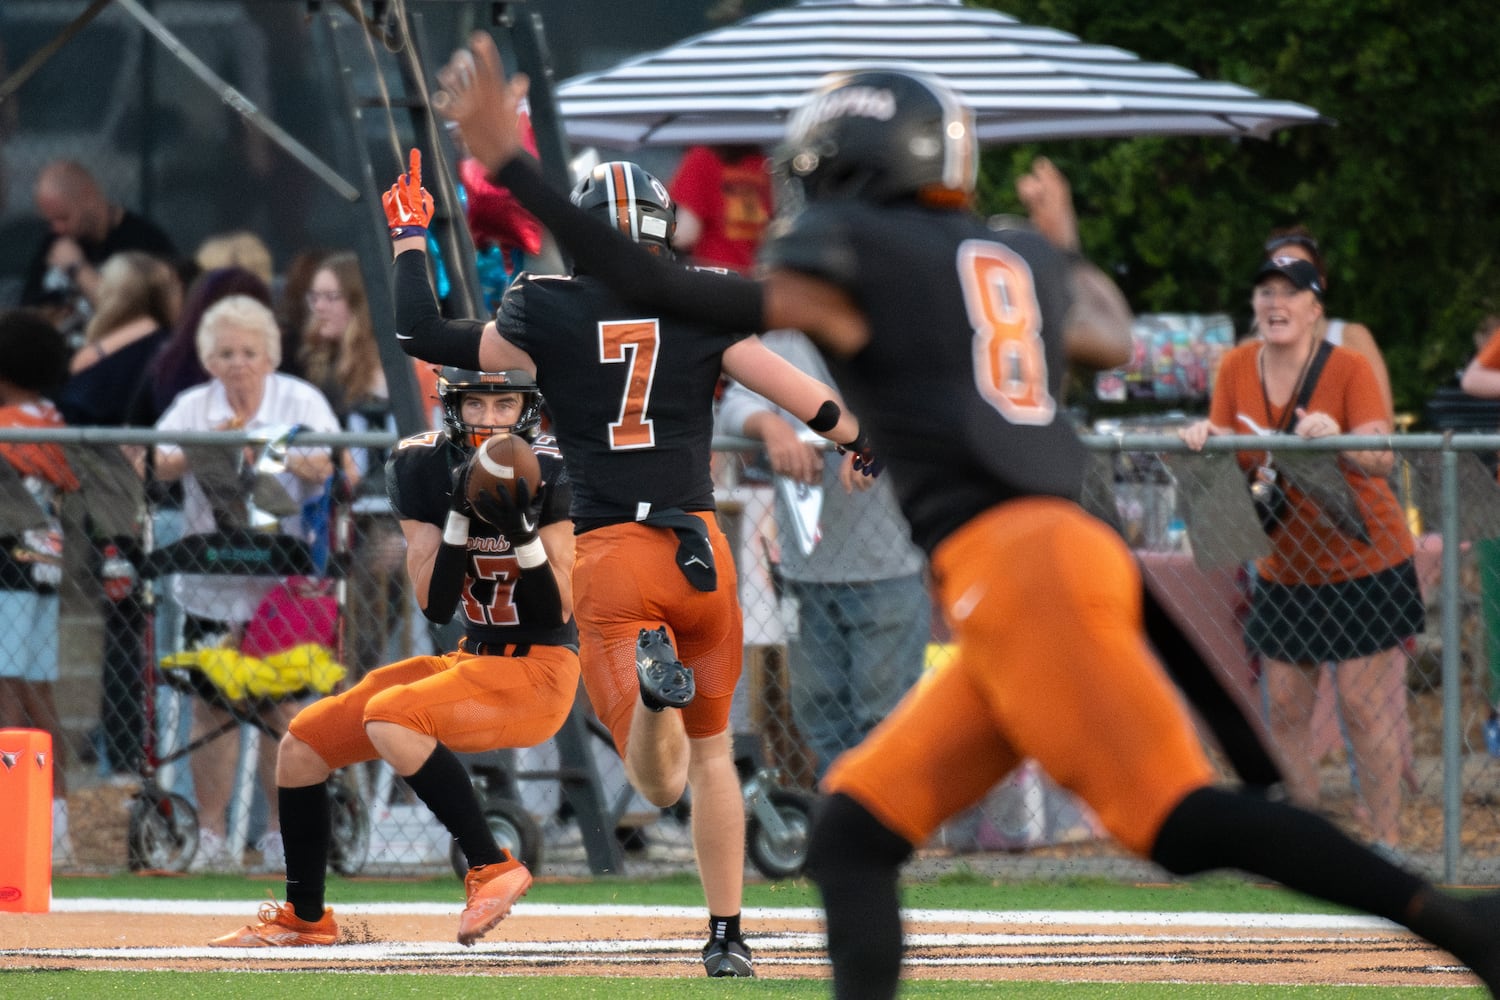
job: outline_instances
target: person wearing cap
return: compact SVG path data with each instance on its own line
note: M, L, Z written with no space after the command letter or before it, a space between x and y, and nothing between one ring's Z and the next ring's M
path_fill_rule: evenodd
M1382 394L1389 416L1394 417L1393 398L1387 365L1370 329L1364 324L1350 320L1329 317L1325 314L1318 324L1317 337L1334 345L1348 347L1363 356L1370 364ZM1271 231L1264 245L1265 260L1275 257L1291 257L1307 261L1315 267L1326 294L1328 283L1328 270L1318 242L1306 226L1297 225Z
M1352 760L1352 748L1339 727L1340 705L1348 699L1338 689L1335 665L1330 664L1317 678L1318 687L1308 746L1312 758L1321 760L1342 744ZM1318 324L1316 337L1333 345L1349 347L1370 362L1390 418L1394 421L1394 405L1388 369L1382 352L1369 327L1356 321L1330 317L1325 314ZM1326 293L1329 283L1327 265L1317 239L1306 226L1296 224L1271 230L1263 246L1264 258L1290 257L1307 261L1315 267ZM1408 733L1403 729L1401 754L1403 778L1412 790L1418 787L1413 764L1413 753ZM1407 691L1405 684L1386 690L1383 695L1393 700L1393 709L1406 701ZM1381 692L1349 692L1353 696L1373 697Z
M1270 730L1284 752L1289 792L1303 803L1317 796L1316 765L1306 746L1319 664L1336 662L1341 694L1384 690L1405 683L1404 640L1424 629L1425 612L1414 565L1414 543L1402 509L1386 477L1395 462L1390 450L1337 452L1336 461L1352 496L1352 510L1343 516L1330 498L1321 502L1284 474L1271 478L1275 465L1267 452L1239 451L1238 462L1247 473L1274 482L1282 500L1266 525L1272 552L1258 561L1246 632L1247 647L1260 657L1271 711ZM1262 262L1253 279L1252 305L1259 337L1241 343L1224 357L1206 418L1180 429L1181 439L1198 451L1210 436L1290 433L1304 438L1392 433L1390 416L1369 361L1348 347L1328 345L1317 336L1324 313L1324 283L1315 265L1287 255ZM1369 809L1372 840L1394 851L1399 840L1401 793L1400 733L1407 725L1405 700L1363 697L1343 699L1361 792Z

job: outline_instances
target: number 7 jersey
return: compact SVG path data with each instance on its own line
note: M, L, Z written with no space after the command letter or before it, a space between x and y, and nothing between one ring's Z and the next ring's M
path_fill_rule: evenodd
M1064 321L1072 299L1066 261L1040 234L1027 230L992 230L972 213L842 200L811 205L771 238L762 255L766 264L815 276L843 289L867 319L869 342L851 358L827 357L833 377L870 433L878 454L885 460L916 543L929 551L959 525L1002 501L1031 494L1079 499L1087 456L1061 400L1067 370L1063 340Z
M578 531L637 519L667 507L698 512L715 509L710 469L714 399L721 371L722 353L747 334L655 317L628 305L592 278L521 274L506 291L495 321L501 335L530 354L567 465L573 492L573 518Z

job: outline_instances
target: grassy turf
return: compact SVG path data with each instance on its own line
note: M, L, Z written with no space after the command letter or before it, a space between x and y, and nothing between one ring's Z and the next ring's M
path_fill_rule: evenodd
M1062 881L997 881L961 871L936 880L907 883L903 898L906 907L929 909L1056 909L1311 913L1341 912L1335 907L1276 887L1253 884L1237 878L1214 878L1164 885L1131 885L1091 877ZM102 897L210 900L261 899L269 891L280 897L282 884L278 878L208 875L162 877L120 874L96 877L58 877L54 882L54 898ZM684 874L649 880L596 878L587 880L537 880L525 901L559 903L702 906L703 897L696 875ZM455 877L407 880L329 877L329 904L375 902L461 902L462 888ZM805 879L773 883L747 884L744 900L746 907L814 907L820 904L816 891Z

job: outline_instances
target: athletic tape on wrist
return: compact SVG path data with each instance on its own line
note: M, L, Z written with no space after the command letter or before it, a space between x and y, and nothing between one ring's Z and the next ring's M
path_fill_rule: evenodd
M520 565L524 569L531 569L544 564L547 560L546 552L540 539L535 538L516 547L514 551Z
M470 518L456 511L449 511L443 531L442 543L457 546L464 546L468 541Z

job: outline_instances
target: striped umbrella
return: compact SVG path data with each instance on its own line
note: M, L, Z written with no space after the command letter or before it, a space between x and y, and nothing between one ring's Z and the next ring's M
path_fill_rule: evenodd
M857 66L894 65L935 74L964 95L975 110L981 142L1013 142L1071 138L1184 134L1264 137L1282 127L1326 121L1310 106L1262 97L1243 86L1206 80L1179 66L1147 62L1121 48L1087 43L1066 32L1027 24L994 10L966 7L958 0L803 0L797 4L756 15L600 72L573 77L559 85L556 96L571 142L622 149L714 143L772 144L782 137L785 118L826 73Z

